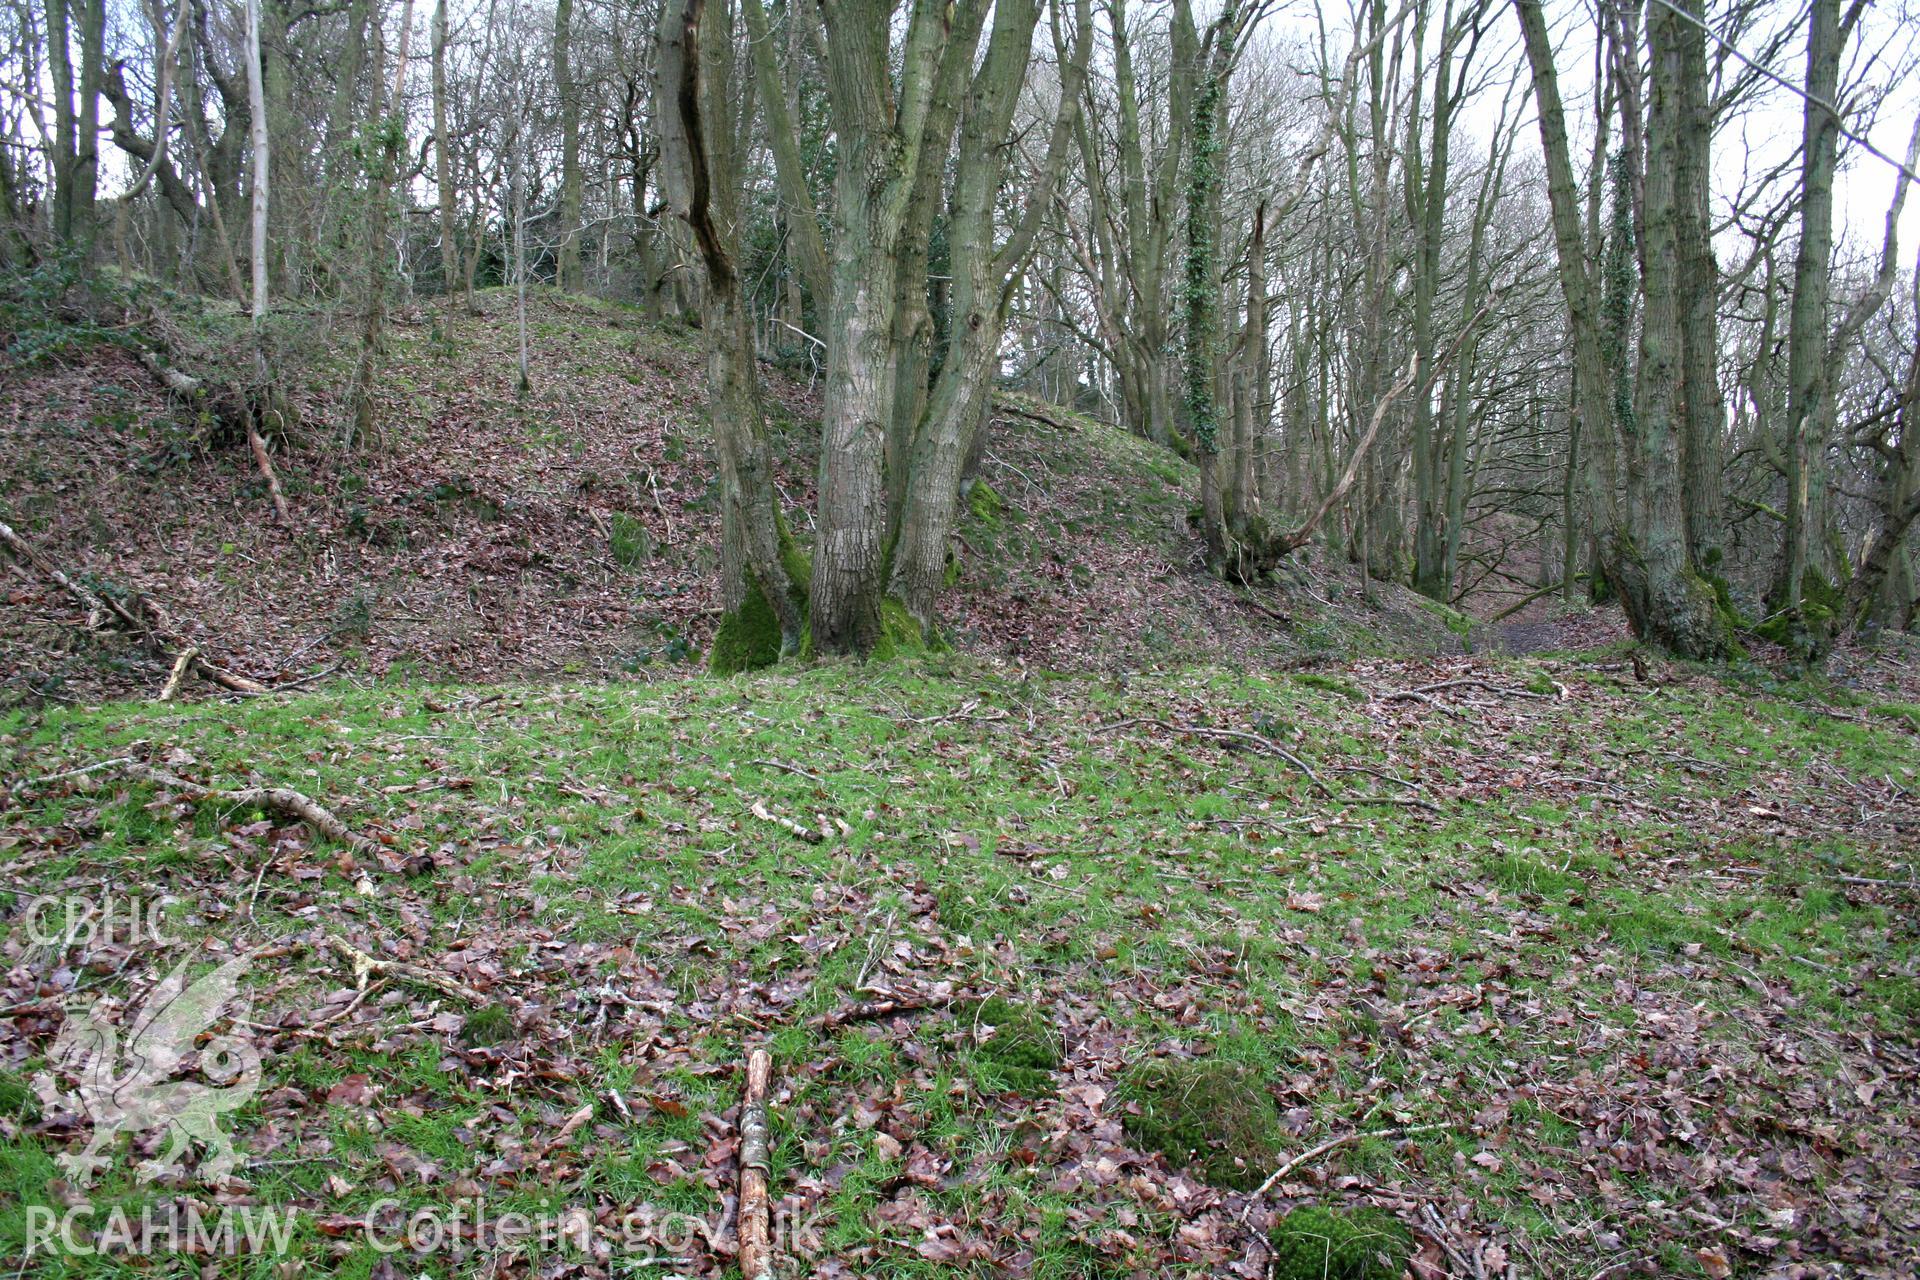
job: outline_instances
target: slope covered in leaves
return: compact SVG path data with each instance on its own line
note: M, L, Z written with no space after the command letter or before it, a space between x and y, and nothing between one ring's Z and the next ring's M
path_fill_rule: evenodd
M244 1033L264 1054L264 1086L231 1123L245 1160L228 1183L132 1180L144 1148L119 1147L95 1204L252 1203L299 1208L291 1255L310 1274L540 1277L728 1273L742 1051L765 1043L776 1058L772 1176L802 1273L815 1276L1264 1277L1267 1227L1293 1205L1376 1206L1410 1230L1417 1276L1908 1276L1920 1227L1920 956L1914 883L1920 783L1912 707L1822 708L1655 667L1649 684L1592 660L1368 661L1295 676L1225 673L1059 678L950 658L655 685L329 689L231 706L131 704L0 720L3 886L14 895L0 1003L0 1256L20 1257L26 1209L71 1196L52 1160L87 1138L80 1114L31 1097L71 995L130 1012L185 949L205 962L261 947ZM1265 1193L1207 1184L1183 1161L1133 1145L1124 1082L1139 1062L1230 1059L1276 1103L1282 1135ZM93 892L107 882L159 897L174 945L36 945L16 909L32 895ZM202 785L234 786L252 772L323 799L385 852L358 855L276 815L103 771L50 776L126 756ZM1058 1068L1006 1072L973 1000L994 996L1034 1008L1060 1034ZM638 1272L621 1224L671 1213L707 1224ZM468 1224L428 1254L382 1253L414 1214ZM554 1227L542 1245L489 1232L510 1211ZM97 1263L41 1256L23 1275L97 1275ZM285 1277L289 1259L256 1257L236 1272Z
M536 295L530 313L532 391L516 393L517 332L511 295L490 291L437 334L432 311L396 313L379 394L381 439L350 451L339 443L352 364L350 316L292 312L275 318L277 362L302 420L274 455L293 510L290 528L278 527L244 441L214 442L123 348L99 345L56 366L0 372L0 514L55 562L106 590L142 591L165 606L185 633L229 665L270 683L330 671L437 678L656 673L696 661L717 620L718 497L705 427L698 336L665 334L623 308L582 299ZM1066 429L1007 414L994 419L979 491L961 531L955 582L942 603L959 647L1059 668L1135 666L1338 647L1449 649L1458 644L1440 622L1416 608L1360 606L1341 571L1302 569L1294 594L1253 608L1201 573L1186 520L1194 486L1190 465L1099 422L1058 414ZM16 570L0 630L0 664L23 691L79 700L158 689L166 660L76 634L73 602ZM809 537L817 452L817 397L804 381L767 369L770 417L788 519L803 542ZM213 376L244 375L245 333L237 316L211 311L179 320L176 359Z

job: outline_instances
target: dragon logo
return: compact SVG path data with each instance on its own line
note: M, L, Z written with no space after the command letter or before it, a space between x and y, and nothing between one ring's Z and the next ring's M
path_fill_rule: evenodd
M219 1180L237 1163L231 1141L219 1124L219 1116L245 1104L261 1083L261 1058L258 1049L240 1033L214 1037L198 1051L197 1073L209 1080L177 1079L197 1040L239 996L239 985L254 958L244 952L189 985L184 960L122 1021L128 1030L124 1047L117 1027L101 1018L99 1006L69 1013L49 1057L57 1072L76 1083L74 1094L63 1094L46 1073L35 1084L49 1105L82 1112L93 1122L93 1136L83 1152L63 1154L58 1160L78 1187L90 1186L96 1172L110 1163L105 1153L120 1133L139 1134L164 1127L168 1144L163 1154L138 1166L142 1182L173 1171L197 1140L208 1154L199 1171L205 1179Z

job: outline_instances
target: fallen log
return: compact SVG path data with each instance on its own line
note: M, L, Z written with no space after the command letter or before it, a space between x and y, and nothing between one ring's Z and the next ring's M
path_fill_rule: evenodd
M79 583L43 557L4 522L0 520L0 541L21 561L64 590L88 612L87 629L96 629L108 615L115 619L151 651L168 658L183 650L194 650L186 669L203 679L236 693L259 694L269 692L265 685L229 671L207 660L196 648L170 629L159 606L142 595L131 596L140 615L119 600L98 594Z
M753 1049L748 1057L740 1125L738 1221L739 1264L743 1280L774 1280L774 1260L770 1232L769 1187L770 1161L766 1096L770 1086L771 1058L764 1049Z

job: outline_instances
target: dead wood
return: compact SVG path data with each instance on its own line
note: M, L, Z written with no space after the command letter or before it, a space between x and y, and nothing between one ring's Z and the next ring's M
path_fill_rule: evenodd
M766 1097L770 1086L771 1058L764 1049L755 1049L749 1054L740 1124L738 1224L739 1264L743 1280L773 1280L774 1262L770 1233L768 1180L770 1172L768 1122Z
M1058 430L1072 432L1080 429L1066 418L1052 415L1037 407L1002 396L996 395L991 403L996 412L1037 422Z
M328 941L354 966L356 986L364 989L371 977L382 976L433 989L476 1008L487 1005L489 1001L485 994L434 969L402 961L380 959L365 952L338 936L331 936Z
M834 1010L811 1019L809 1025L822 1030L832 1030L857 1022L936 1009L945 1007L951 1002L917 997L896 997L860 1002Z
M754 817L782 828L797 837L809 843L817 844L826 842L830 837L824 830L816 831L770 811L763 802L755 801L749 809Z
M1383 701L1412 700L1427 700L1427 696L1443 690L1461 688L1476 688L1500 696L1546 701L1551 699L1548 695L1500 686L1482 679L1469 677L1446 680L1413 689L1391 692L1383 695Z
M253 414L250 398L245 389L195 376L163 360L159 353L142 348L135 351L138 360L172 397L197 414L205 414L208 426L219 430L208 433L239 440L253 432Z
M181 651L172 668L165 684L156 700L163 703L172 701L194 659L199 656L199 650L193 646Z
M258 430L254 415L250 411L247 416L246 430L248 442L258 469L266 482L278 521L283 525L290 523L290 514L285 496L270 459L265 441Z
M237 806L256 805L304 823L313 829L384 866L390 867L394 861L392 851L379 842L352 830L333 812L302 793L289 788L260 785L236 789L224 789L208 787L134 761L128 761L119 766L119 771L129 777L170 788L186 795L195 803L215 802Z
M150 599L136 594L130 597L133 607L109 596L99 595L77 582L39 554L6 523L0 521L0 539L16 557L68 593L87 613L87 629L97 629L110 616L134 635L147 649L167 658L183 650L195 650L187 665L192 674L234 692L252 694L268 693L268 687L212 663L169 627L163 611Z
M1155 718L1134 717L1098 727L1102 733L1137 725L1152 727L1167 732L1193 735L1218 741L1232 749L1236 746L1250 747L1258 752L1280 758L1302 773L1316 790L1330 797L1332 792L1309 765L1297 756L1264 736L1251 732L1194 725L1175 724Z
M1241 1215L1241 1223L1247 1222L1254 1202L1285 1177L1301 1167L1340 1148L1363 1139L1376 1138L1394 1138L1445 1128L1443 1123L1427 1123L1368 1132L1356 1130L1324 1142L1290 1159L1276 1169L1252 1194Z

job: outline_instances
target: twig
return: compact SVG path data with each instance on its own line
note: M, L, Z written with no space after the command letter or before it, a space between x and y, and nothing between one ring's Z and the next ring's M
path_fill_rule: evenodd
M1419 699L1438 691L1455 688L1478 688L1499 696L1533 699L1538 700L1551 700L1549 695L1499 686L1483 679L1467 677L1447 680L1413 689L1386 693L1381 700L1388 701Z
M14 783L10 790L11 795L18 796L53 782L75 778L107 770L117 770L135 762L133 757L118 757L85 766L32 779L22 779Z
M1303 774L1312 786L1325 796L1332 797L1333 793L1311 768L1296 755L1261 735L1245 731L1214 728L1206 726L1173 724L1156 718L1134 717L1098 727L1100 732L1109 732L1135 725L1143 725L1160 729L1165 732L1185 734L1227 742L1243 742L1264 753L1282 759Z
M138 617L126 605L111 597L98 595L75 581L43 557L4 522L0 520L0 540L22 561L62 588L88 612L88 628L92 629L103 615L110 614L131 631L141 643L157 654L191 647L167 628L158 606L143 597L134 597L145 617ZM189 669L195 674L233 692L259 695L268 691L266 686L228 671L197 655L189 661Z
M767 809L763 802L755 801L749 810L754 817L780 827L799 838L809 843L816 844L824 843L828 838L824 832L817 832L782 816L773 813Z
M851 1023L946 1007L950 1001L908 996L860 1002L811 1018L809 1025L819 1030L834 1030Z
M330 944L353 964L356 984L364 990L370 976L377 975L425 986L476 1007L489 1004L488 997L476 989L429 968L405 962L379 959L361 950L337 935L329 936Z
M766 1050L755 1048L749 1055L746 1068L746 1082L740 1122L738 1225L739 1255L738 1260L743 1280L772 1280L775 1270L769 1230L769 1146L766 1096L770 1085L771 1059Z
M1445 1123L1436 1122L1374 1131L1354 1131L1327 1141L1289 1160L1277 1168L1252 1194L1247 1205L1242 1211L1241 1222L1245 1223L1252 1210L1252 1202L1262 1196L1281 1180L1300 1167L1344 1146L1368 1138L1389 1138L1445 1128Z
M1484 1273L1477 1264L1468 1260L1451 1241L1451 1231L1431 1204L1423 1204L1422 1215L1429 1227L1429 1233L1459 1269L1460 1274L1483 1277Z
M748 762L750 764L774 769L805 778L819 784L824 785L822 779L817 775L795 766L774 759L755 759Z

